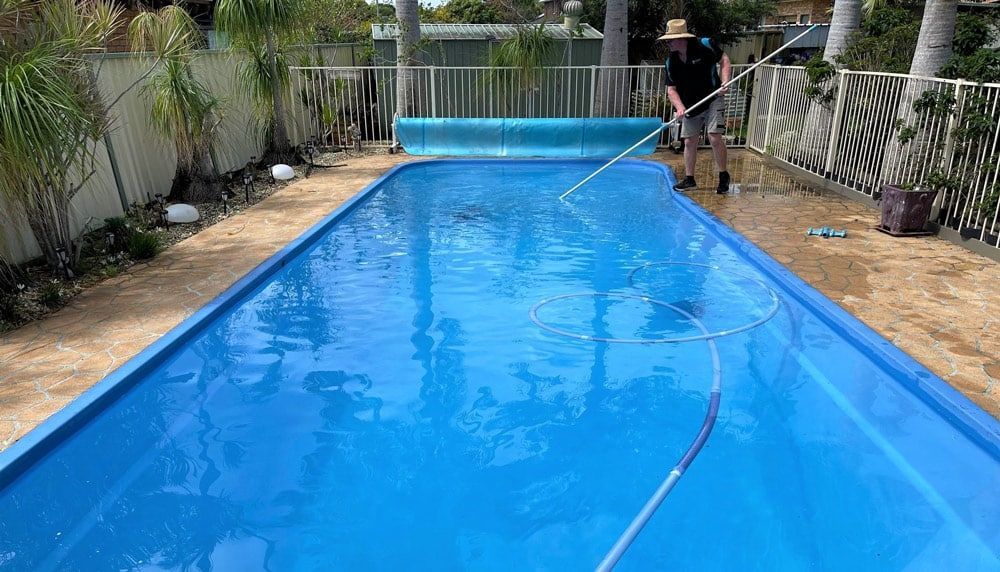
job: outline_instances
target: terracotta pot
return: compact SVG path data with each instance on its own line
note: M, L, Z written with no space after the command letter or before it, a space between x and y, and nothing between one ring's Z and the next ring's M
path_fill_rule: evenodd
M908 191L892 185L884 185L881 205L882 209L882 215L880 229L894 235L921 234L927 234L924 228L931 212L934 200L937 194L937 190L930 190Z

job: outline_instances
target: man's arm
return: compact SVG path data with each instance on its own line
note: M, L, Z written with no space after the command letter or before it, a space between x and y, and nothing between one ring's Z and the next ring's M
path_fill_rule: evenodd
M723 85L727 84L731 79L731 63L728 54L723 52L720 61L721 73L720 78ZM720 94L724 95L728 92L729 88L725 87L720 92Z
M680 98L678 93L675 87L672 85L667 87L668 98L674 108L677 117L682 117L686 113L686 109Z

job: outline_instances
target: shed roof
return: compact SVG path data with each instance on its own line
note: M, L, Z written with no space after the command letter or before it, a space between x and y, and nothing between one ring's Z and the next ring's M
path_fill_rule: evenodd
M421 38L437 40L479 40L494 39L503 40L514 36L519 25L511 24L420 24ZM603 39L603 34L587 24L581 24L578 31L571 31L558 24L546 24L545 28L550 37L559 40L568 40L571 36L575 39ZM372 36L374 40L396 40L398 33L398 24L373 24L372 29Z

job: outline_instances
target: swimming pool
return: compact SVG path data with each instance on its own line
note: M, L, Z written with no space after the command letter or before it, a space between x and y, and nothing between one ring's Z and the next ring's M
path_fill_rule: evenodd
M620 569L997 569L1000 565L1000 469L995 422L688 201L669 190L670 174L658 165L631 160L615 166L564 203L554 198L600 164L593 161L491 161L420 161L396 169L220 299L1 456L0 563L4 568L88 570L147 568L290 569L587 569L597 563L691 442L706 413L713 367L706 341L616 344L571 338L539 327L529 316L566 333L620 339L698 338L691 315L712 332L755 326L716 339L723 389L719 419L707 446L625 556ZM647 303L643 296L669 304L685 314Z

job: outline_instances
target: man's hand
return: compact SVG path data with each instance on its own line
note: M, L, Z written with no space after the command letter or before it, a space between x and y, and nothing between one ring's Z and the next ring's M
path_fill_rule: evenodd
M718 92L720 96L724 96L728 94L729 90L729 86L724 83L724 87L720 88Z
M684 118L686 111L685 107L675 108L675 119L680 119Z

